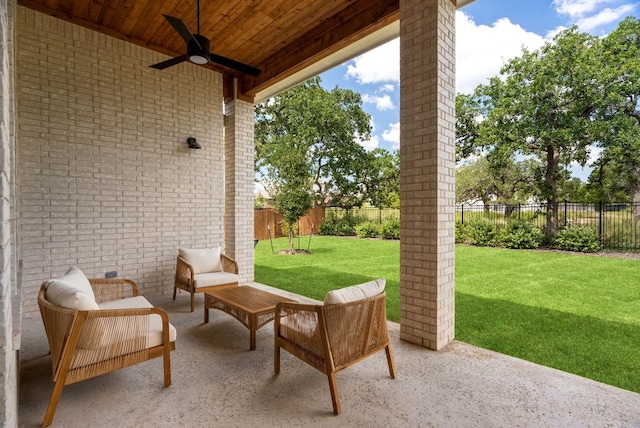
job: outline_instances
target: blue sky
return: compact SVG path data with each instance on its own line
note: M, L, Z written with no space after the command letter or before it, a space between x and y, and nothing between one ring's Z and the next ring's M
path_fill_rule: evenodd
M576 24L581 31L600 36L608 35L626 15L640 16L640 0L477 0L456 12L457 54L456 92L470 93L478 84L486 83L488 78L497 75L502 65L510 59L520 55L523 45L532 50L538 48L560 31ZM399 44L397 39L320 75L324 88L331 89L337 86L359 92L363 98L363 109L372 116L373 134L372 139L362 144L368 149L379 147L389 150L397 150L399 142ZM586 180L588 172L574 167L574 175Z

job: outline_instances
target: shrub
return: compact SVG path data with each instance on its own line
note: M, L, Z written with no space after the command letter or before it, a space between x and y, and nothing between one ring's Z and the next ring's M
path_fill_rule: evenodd
M356 226L355 229L356 236L359 238L374 238L380 236L380 227L376 224L370 221L365 221Z
M400 239L400 224L399 219L395 218L387 218L382 224L380 228L380 234L381 238L386 239Z
M349 224L348 220L344 219L340 219L336 224L335 234L341 236L351 236L355 234L354 228Z
M336 235L336 223L333 219L327 218L319 225L318 232L321 235Z
M469 228L471 240L471 243L478 246L494 246L496 241L496 230L494 224L490 220L483 218L476 218L469 224Z
M464 224L460 221L455 221L455 243L470 243L470 229L468 225Z
M555 248L567 251L590 252L596 252L600 250L600 242L592 228L583 226L569 226L558 233L553 241L553 245Z
M518 249L534 249L540 246L544 239L544 234L539 228L529 223L522 221L511 221L499 235L499 240L500 244L507 248Z

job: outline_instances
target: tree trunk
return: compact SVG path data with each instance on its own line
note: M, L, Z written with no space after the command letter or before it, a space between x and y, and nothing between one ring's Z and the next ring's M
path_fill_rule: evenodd
M547 199L547 211L546 232L545 234L548 241L550 241L558 234L558 199L557 178L559 163L559 155L553 146L549 145L546 147L547 167L545 175L545 184L548 192Z
M294 254L295 251L294 246L294 237L293 228L294 227L290 226L288 232L289 244L290 250L290 254Z
M640 167L635 167L637 168L633 168L634 177L633 184L630 189L632 194L632 212L635 222L640 222Z

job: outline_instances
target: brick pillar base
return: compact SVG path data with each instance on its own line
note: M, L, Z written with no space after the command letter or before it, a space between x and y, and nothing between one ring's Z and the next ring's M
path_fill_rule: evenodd
M401 263L400 279L401 339L438 351L454 339L454 264L455 248L454 232L455 172L455 7L451 0L400 0L400 78L401 82L400 133Z

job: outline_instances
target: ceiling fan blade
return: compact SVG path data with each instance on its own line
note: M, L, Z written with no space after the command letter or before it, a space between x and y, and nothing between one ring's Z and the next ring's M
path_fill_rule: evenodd
M261 70L255 67L233 60L216 54L210 53L210 59L211 61L226 67L239 71L239 72L253 76L257 76L261 71Z
M201 47L198 41L191 32L183 21L177 18L172 17L168 15L163 15L165 18L181 36L187 44L194 42L201 50Z
M188 55L184 55L177 57L155 64L150 66L150 67L161 70L188 60Z

